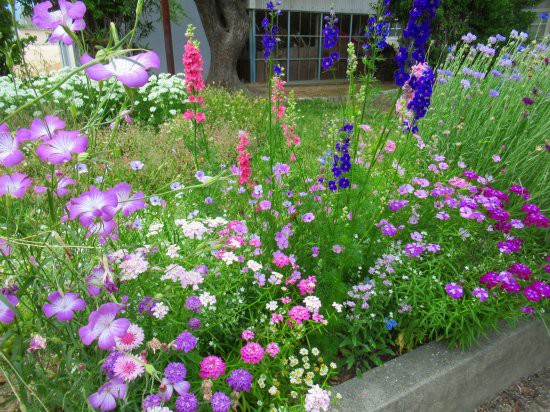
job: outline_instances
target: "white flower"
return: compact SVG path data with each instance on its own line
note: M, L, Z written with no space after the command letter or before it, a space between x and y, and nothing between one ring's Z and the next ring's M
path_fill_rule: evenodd
M253 260L248 260L247 263L248 269L249 267L252 271L257 272L261 270L262 269L262 265L259 263Z
M159 319L161 319L165 317L169 310L169 308L165 305L160 302L155 304L154 308L152 310L154 318L155 317Z
M273 300L266 304L266 309L271 310L269 311L274 311L278 308L278 304L277 301Z
M230 251L228 252L224 252L222 255L222 259L227 265L231 265L233 263L238 261L238 259L236 255L232 252Z
M341 313L342 311L343 305L336 302L333 302L332 305L338 313Z
M320 309L322 304L319 298L315 296L307 296L304 300L304 304L308 310L309 309L312 312L316 312Z

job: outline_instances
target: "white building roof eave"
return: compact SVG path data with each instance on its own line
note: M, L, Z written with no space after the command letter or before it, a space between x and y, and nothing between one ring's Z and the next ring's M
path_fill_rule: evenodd
M282 0L281 10L328 13L332 5L336 13L363 14L373 14L375 10L371 2L364 0L348 0L344 1L326 0ZM266 6L266 0L248 0L248 9L265 10Z

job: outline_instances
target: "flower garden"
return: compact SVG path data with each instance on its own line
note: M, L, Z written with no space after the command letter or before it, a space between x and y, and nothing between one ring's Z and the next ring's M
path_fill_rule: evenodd
M280 4L269 1L262 25L264 53L271 74L267 100L205 86L201 55L191 26L183 55L185 75L152 74L161 62L156 52L132 48L134 30L121 39L113 25L108 47L92 52L77 34L85 28L86 4L59 0L59 11L48 1L35 5L33 23L53 31L50 41L76 45L81 51L81 67L30 80L11 76L0 78L0 293L0 366L22 410L177 411L326 411L338 402L338 382L430 341L446 339L451 347L466 348L505 320L514 323L523 318L544 318L550 296L548 243L550 155L549 42L532 42L526 33L514 31L482 40L468 32L436 66L426 61L430 30L439 0L415 0L397 57L396 88L386 94L393 100L389 110L377 110L374 102L380 93L373 71L389 32L389 0L380 2L378 16L369 20L361 49L348 45L348 92L336 103L298 101L286 90L285 71L271 61L279 30L275 23ZM338 15L327 12L323 34L323 70L330 72L340 56L334 49L339 39Z

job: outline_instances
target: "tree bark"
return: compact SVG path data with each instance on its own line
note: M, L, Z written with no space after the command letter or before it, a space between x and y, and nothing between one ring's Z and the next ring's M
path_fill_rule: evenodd
M249 16L246 9L247 0L195 0L196 5L209 43L211 54L211 62L207 82L213 84L232 89L243 87L237 73L237 61L245 45L249 34L250 24Z

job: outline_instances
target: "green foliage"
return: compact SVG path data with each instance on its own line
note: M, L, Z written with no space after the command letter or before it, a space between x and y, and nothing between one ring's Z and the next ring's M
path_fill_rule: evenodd
M434 43L431 49L432 62L436 62L440 55L445 51L446 47L452 45L458 41L462 35L470 32L478 36L478 40L483 42L490 36L497 34L507 35L513 29L526 31L536 14L525 10L540 2L536 0L494 0L489 1L467 0L441 0L432 29L431 39ZM407 26L411 4L411 0L396 0L391 2L391 10L399 20L403 28Z

